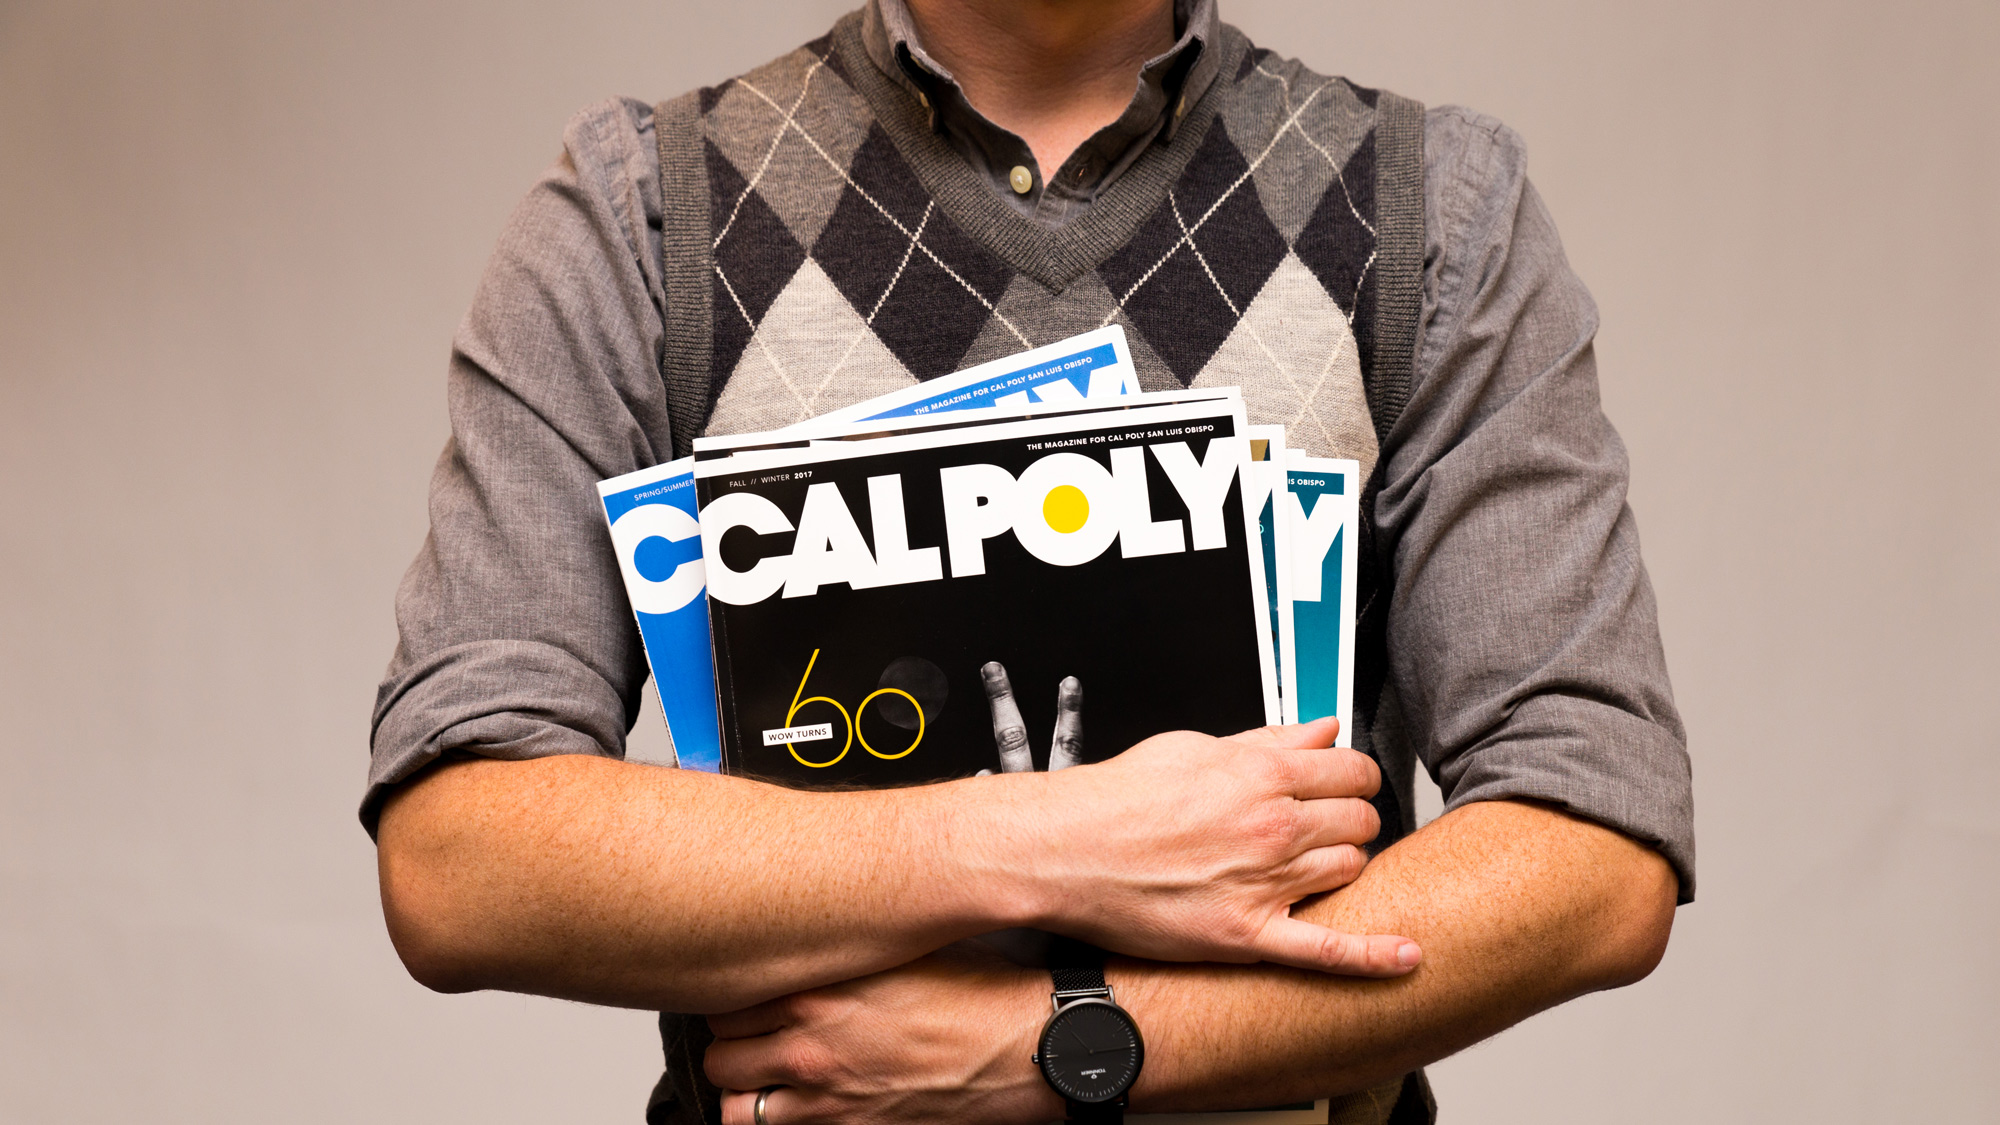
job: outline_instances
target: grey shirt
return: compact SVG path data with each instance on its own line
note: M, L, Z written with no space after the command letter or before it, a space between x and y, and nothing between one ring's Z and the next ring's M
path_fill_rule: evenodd
M949 70L926 51L904 0L872 0L865 9L861 37L872 62L913 95L930 115L931 126L1020 213L1052 228L1082 213L1102 190L1127 169L1153 140L1171 140L1188 107L1198 102L1218 73L1220 52L1213 50L1218 28L1216 0L1176 0L1177 41L1170 49L1142 65L1133 98L1120 117L1085 140L1052 176L1041 170L1031 149L1019 136L991 122L969 102ZM1013 181L1016 167L1028 174L1022 186Z
M1694 890L1691 776L1626 491L1626 451L1599 407L1594 355L1595 305L1566 262L1551 219L1527 180L1521 140L1493 119L1447 107L1428 112L1425 131L1427 249L1422 313L1411 400L1380 450L1386 476L1374 518L1394 550L1388 648L1397 721L1452 807L1507 797L1545 800L1659 847L1680 875L1683 902ZM455 342L447 380L452 434L431 480L431 532L396 597L399 642L375 704L370 779L361 814L371 832L386 791L446 753L517 759L568 753L620 756L648 674L593 484L665 460L671 447L661 367L666 341L656 146L650 106L619 99L584 110L566 127L563 153L510 218Z

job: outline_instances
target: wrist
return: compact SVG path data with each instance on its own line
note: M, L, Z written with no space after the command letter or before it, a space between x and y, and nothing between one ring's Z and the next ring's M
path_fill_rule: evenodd
M1052 877L1060 851L1060 816L1054 814L1048 773L1022 773L985 776L922 789L933 798L927 817L927 830L909 838L943 842L945 854L935 870L956 873L945 878L972 935L1013 928L1039 928L1060 915L1062 880Z
M1017 913L1011 925L1073 936L1101 903L1102 883L1093 882L1091 871L1079 868L1079 858L1092 854L1084 844L1091 833L1103 830L1105 812L1083 796L1081 784L1091 767L1077 766L1055 773L1014 774L1005 780L1016 783L1008 796L1015 805L1008 816L1008 856L1012 859L1013 899Z
M1178 974L1184 979L1200 972L1197 966L1175 966L1170 969L1159 963L1124 957L1111 957L1105 965L1105 975L1121 1006L1129 1011L1146 1036L1148 1047L1144 1067L1129 1093L1129 1111L1137 1113L1163 1112L1172 1101L1178 1085L1175 1064L1182 1061L1182 1052L1174 1034L1178 1014L1166 996L1169 975Z

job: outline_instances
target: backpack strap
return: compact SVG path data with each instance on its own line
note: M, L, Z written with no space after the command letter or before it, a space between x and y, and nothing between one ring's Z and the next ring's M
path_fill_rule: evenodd
M655 109L654 123L660 163L665 338L661 366L665 386L674 458L692 454L692 440L703 431L712 405L713 253L709 208L710 190L699 115L699 90L661 103Z

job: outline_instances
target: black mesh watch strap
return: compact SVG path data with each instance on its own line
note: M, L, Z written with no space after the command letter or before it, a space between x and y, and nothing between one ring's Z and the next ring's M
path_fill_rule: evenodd
M1069 938L1058 936L1051 941L1048 953L1048 960L1056 993L1101 991L1107 988L1103 970L1106 955L1103 950L1089 944Z
M1108 988L1101 963L1089 966L1055 967L1051 969L1055 993L1102 991Z

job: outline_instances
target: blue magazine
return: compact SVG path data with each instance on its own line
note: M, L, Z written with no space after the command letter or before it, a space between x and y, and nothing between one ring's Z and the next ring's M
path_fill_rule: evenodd
M1280 632L1289 636L1280 644L1285 721L1300 722L1333 715L1342 720L1337 745L1351 748L1354 643L1359 494L1359 464L1353 460L1311 458L1293 450L1287 460L1287 507L1290 513L1291 599L1281 606Z
M624 583L637 621L677 762L684 768L720 771L720 750L705 578L690 457L600 483L599 490Z

